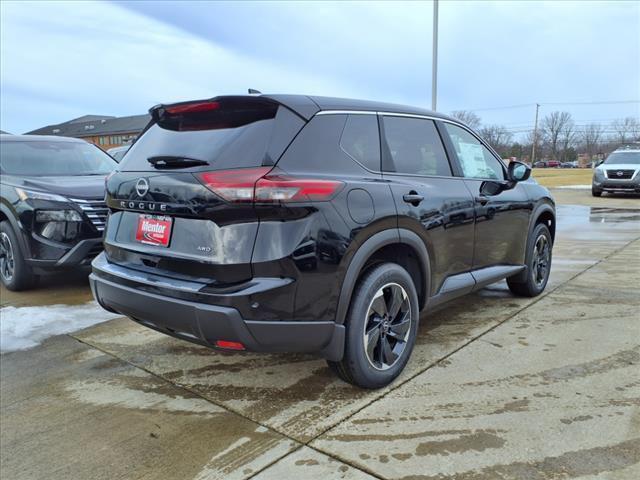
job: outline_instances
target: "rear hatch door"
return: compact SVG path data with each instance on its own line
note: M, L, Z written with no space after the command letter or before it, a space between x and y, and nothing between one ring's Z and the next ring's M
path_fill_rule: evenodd
M248 171L252 169L269 170L305 123L298 115L274 101L266 98L242 96L238 97L220 97L209 100L153 107L151 123L130 149L117 170L107 179L107 203L112 211L105 236L105 248L109 261L136 269L166 276L223 285L246 281L252 277L251 259L259 221L252 202L230 202L206 187L203 178L217 171Z

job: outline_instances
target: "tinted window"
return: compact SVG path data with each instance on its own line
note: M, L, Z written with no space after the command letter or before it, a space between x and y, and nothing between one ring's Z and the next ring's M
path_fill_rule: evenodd
M385 138L390 153L392 165L385 166L385 170L401 173L424 175L451 176L451 170L440 138L433 121L424 119L388 116L383 118Z
M110 153L113 158L118 162L120 162L123 158L127 151L126 149L124 150L118 150Z
M367 170L359 163L355 161L340 145L340 140L346 125L347 115L341 114L333 114L329 115L317 115L313 117L296 137L277 164L281 168L291 173L304 173L342 175L366 175Z
M266 112L246 110L220 110L209 116L200 117L186 121L184 117L174 123L165 121L153 125L131 146L121 164L121 171L146 171L154 169L146 159L158 156L173 156L206 161L209 165L199 169L222 169L250 167L272 164L303 125L303 121L284 107ZM276 132L278 128L285 130ZM274 147L280 150L274 152Z
M91 175L105 175L109 173L115 168L116 164L113 159L97 147L83 142L45 141L5 141L0 144L0 170L6 174L26 176L68 176Z
M606 164L627 164L640 165L640 152L626 152L618 151L610 154L604 162Z
M351 157L370 170L376 171L380 171L380 144L379 140L377 115L349 115L341 137L340 144L341 148Z
M444 123L446 129L450 137L461 165L463 171L463 175L468 178L472 178L495 179L504 180L504 172L502 165L482 143L466 130L457 126L448 123Z

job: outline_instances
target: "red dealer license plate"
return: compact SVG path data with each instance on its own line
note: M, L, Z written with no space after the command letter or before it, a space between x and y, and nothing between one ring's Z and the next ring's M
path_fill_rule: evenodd
M171 217L146 215L139 215L138 224L136 234L136 240L142 243L156 246L167 247L169 243L172 225L172 221Z

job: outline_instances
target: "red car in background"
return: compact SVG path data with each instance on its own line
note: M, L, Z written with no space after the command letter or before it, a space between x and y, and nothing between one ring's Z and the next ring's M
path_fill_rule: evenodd
M534 168L558 168L561 166L561 162L554 160L551 160L547 161L539 161L534 163Z

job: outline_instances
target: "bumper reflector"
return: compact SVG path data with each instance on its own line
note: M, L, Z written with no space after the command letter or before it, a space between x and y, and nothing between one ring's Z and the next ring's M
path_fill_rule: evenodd
M245 348L243 344L238 342L219 340L215 341L215 346L221 348L231 350L245 350Z

